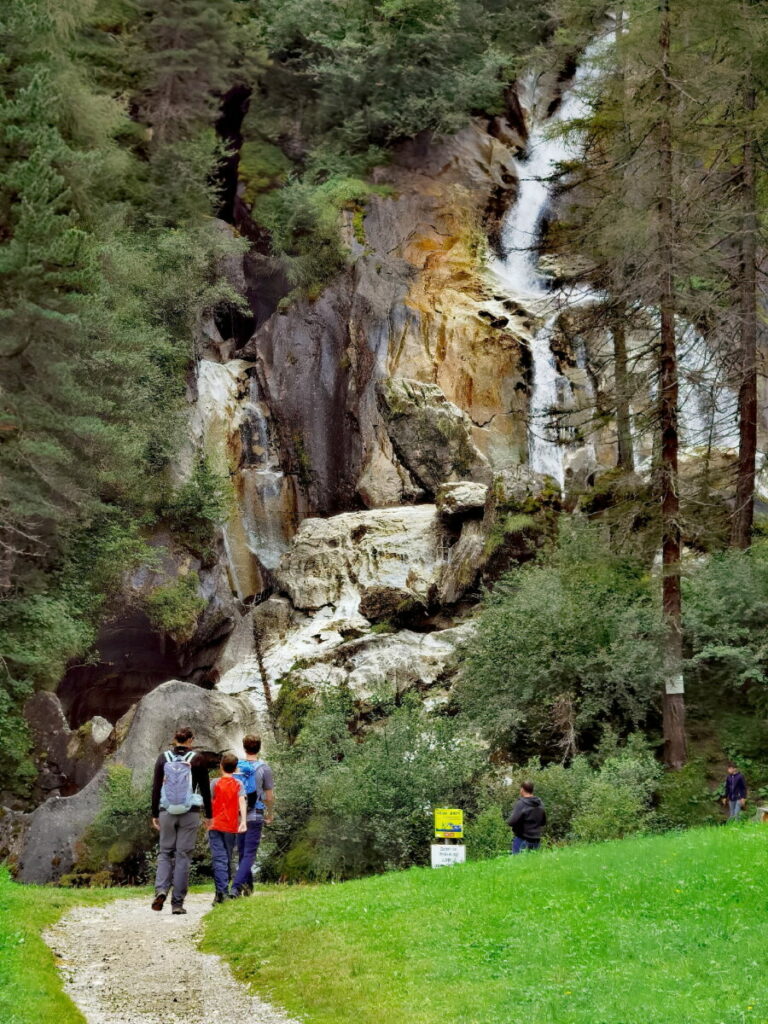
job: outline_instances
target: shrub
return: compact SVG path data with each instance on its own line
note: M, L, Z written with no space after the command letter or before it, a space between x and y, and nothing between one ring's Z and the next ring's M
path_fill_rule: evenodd
M509 827L506 823L504 812L500 803L494 803L480 811L477 816L466 825L466 835L467 857L472 860L486 859L508 853L511 840L511 832Z
M418 697L405 696L400 706L390 703L379 708L386 715L365 737L357 738L349 731L356 718L350 694L330 691L320 697L293 746L280 748L271 757L279 774L282 812L270 833L274 842L264 867L267 877L308 878L346 878L427 862L433 831L433 808L438 805L472 807L485 762L482 749L473 741L457 734L453 721L428 716Z
M76 865L76 876L84 878L107 870L116 881L135 883L146 881L149 852L155 847L157 834L151 825L150 814L151 778L138 785L134 784L131 769L121 765L113 765L108 768L106 781L102 794L102 804L99 812L83 837L81 854Z
M194 633L198 617L207 604L199 591L200 581L196 572L189 572L173 581L154 589L143 601L149 620L156 629L166 633L178 642L183 642L191 638Z
M623 733L642 724L656 704L660 688L659 623L642 565L610 553L591 529L562 526L559 544L546 563L527 565L505 576L488 598L468 647L456 694L461 708L498 748L521 754L543 751L555 756L564 743L589 746L604 723L614 723ZM561 720L559 709L565 694L572 712L567 723Z
M228 480L213 470L206 457L201 457L195 465L190 479L160 503L157 510L159 516L166 519L173 530L182 541L194 551L206 557L215 533L215 529L229 519L232 501L231 487Z
M677 771L665 773L660 780L657 789L657 807L656 812L657 826L661 829L685 828L715 823L722 819L716 803L715 794L709 784L705 762L699 759L693 759L683 768Z
M280 189L261 196L256 203L253 213L270 232L273 250L282 259L289 281L306 293L317 289L345 267L349 253L340 235L340 216L342 208L359 212L370 193L383 191L358 178L346 176L333 176L319 183L295 178Z
M630 748L607 760L581 793L571 825L571 835L576 840L592 842L619 838L649 829L654 821L651 805L654 791L663 769L649 753Z

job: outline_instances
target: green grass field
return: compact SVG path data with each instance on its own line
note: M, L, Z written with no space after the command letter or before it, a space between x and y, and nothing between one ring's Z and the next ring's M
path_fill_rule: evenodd
M43 931L72 906L87 903L97 904L119 896L130 895L132 891L123 889L73 890L21 885L12 882L6 869L0 868L0 1024L84 1024L84 1019L63 991L53 955L41 937Z
M737 1024L768 1021L768 827L750 825L716 828L581 847L438 870L418 869L339 885L266 889L251 899L222 906L209 916L203 948L224 953L238 974L258 992L311 1024L539 1024Z

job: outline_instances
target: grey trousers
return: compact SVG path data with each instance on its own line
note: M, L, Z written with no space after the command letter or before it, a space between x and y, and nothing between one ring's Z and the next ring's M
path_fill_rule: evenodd
M167 893L173 889L172 904L179 907L187 895L191 855L194 849L201 818L200 810L194 809L180 815L173 815L161 810L159 816L160 829L159 850L155 883L155 893Z

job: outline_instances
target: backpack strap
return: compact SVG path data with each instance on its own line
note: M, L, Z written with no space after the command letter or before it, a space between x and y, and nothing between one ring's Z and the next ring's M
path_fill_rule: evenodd
M196 752L191 750L183 755L179 755L170 750L167 750L163 753L167 764L177 761L190 764L194 757Z
M255 783L255 791L256 797L255 804L260 804L260 809L264 809L263 770L266 766L266 762L262 760L253 762L256 782Z

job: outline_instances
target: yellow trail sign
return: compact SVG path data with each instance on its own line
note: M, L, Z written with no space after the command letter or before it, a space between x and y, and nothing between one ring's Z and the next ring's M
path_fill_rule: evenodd
M452 808L435 808L434 813L435 837L446 839L458 839L463 838L464 834L463 827L463 810Z

